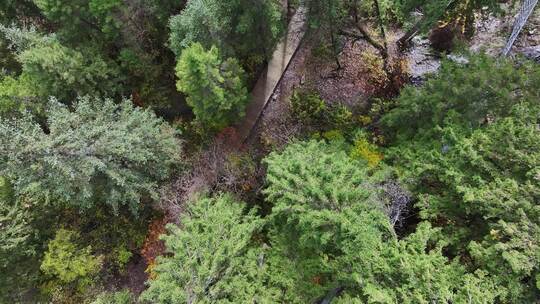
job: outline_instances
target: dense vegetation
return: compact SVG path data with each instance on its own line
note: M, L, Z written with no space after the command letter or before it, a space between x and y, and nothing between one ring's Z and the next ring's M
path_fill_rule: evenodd
M497 58L467 51L465 42L472 35L476 14L503 13L512 6L495 1L334 1L318 0L290 1L287 11L279 0L151 0L8 0L0 2L0 303L459 303L534 303L540 299L540 65L524 58ZM373 68L357 75L375 87L361 100L330 101L311 82L300 81L273 102L286 102L287 114L298 132L280 145L265 139L265 124L257 125L255 140L245 142L234 127L243 120L251 99L249 93L286 30L291 13L305 12L307 21L305 48L313 48L310 54L332 70L334 83L344 68L344 45L362 40L367 51L356 59ZM455 53L419 85L407 85L407 60L403 53L413 36L430 34L434 48Z

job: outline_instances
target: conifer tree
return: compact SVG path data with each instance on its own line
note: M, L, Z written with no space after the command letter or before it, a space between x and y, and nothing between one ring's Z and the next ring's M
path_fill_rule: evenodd
M203 198L190 204L186 213L180 220L182 226L169 225L169 235L163 236L169 255L159 258L157 266L153 270L155 277L149 281L149 287L142 295L142 299L154 303L270 303L279 303L280 290L271 286L271 279L268 275L265 264L265 250L254 240L260 232L264 221L251 211L244 213L245 205L235 201L228 195L222 195L214 198Z
M228 1L212 0L207 1L195 0L190 0L183 11L178 15L171 17L170 21L171 35L170 40L171 48L176 55L180 56L184 49L195 43L200 43L204 48L208 49L213 46L219 48L223 56L236 58L240 60L244 68L251 72L258 65L262 63L271 56L274 47L283 32L284 26L281 2L276 0L232 0Z
M149 110L135 108L129 100L117 105L110 100L102 100L85 97L77 100L72 111L54 99L50 99L46 125L42 127L32 119L28 113L19 119L3 120L0 124L0 174L9 180L14 186L16 197L28 196L37 201L72 205L85 209L99 203L106 203L115 210L121 205L128 205L132 211L136 211L143 198L156 198L157 182L168 177L173 165L178 162L180 146L172 129Z
M217 48L213 47L206 51L201 44L195 43L182 52L176 70L178 78L177 86L179 90L187 95L187 102L192 108L198 124L205 130L219 130L243 117L248 98L248 93L244 83L244 72L236 60L231 58L222 61Z
M398 240L387 216L383 211L384 197L377 186L386 176L386 172L369 172L367 165L350 159L345 153L322 142L311 141L306 143L296 143L289 146L281 153L273 153L265 161L268 165L267 187L265 191L268 202L273 204L269 237L272 248L271 273L280 272L282 276L293 278L284 285L287 298L304 302L313 302L331 296L335 290L341 294L336 300L342 303L418 303L434 301L449 302L461 296L468 288L475 291L471 299L480 300L484 296L480 291L488 291L489 283L482 289L462 282L475 281L478 277L468 273L458 263L449 261L442 253L445 243L436 241L439 231L424 222L415 233L402 240Z
M526 303L538 297L540 291L535 286L539 274L540 226L539 208L540 204L540 135L538 128L538 118L540 114L540 68L533 63L525 61L517 63L510 60L489 58L485 55L467 57L467 64L448 62L444 63L439 75L427 81L423 88L407 88L398 100L398 107L382 118L389 134L396 134L392 147L387 155L414 182L412 188L417 195L421 218L432 222L434 226L440 225L445 239L450 245L447 249L454 255L465 256L472 259L467 265L470 269L483 271L490 280L496 283L499 293L497 300L503 302Z

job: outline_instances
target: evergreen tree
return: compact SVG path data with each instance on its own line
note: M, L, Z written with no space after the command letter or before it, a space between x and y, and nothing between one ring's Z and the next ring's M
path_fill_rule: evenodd
M248 99L248 93L243 81L244 72L235 59L230 58L224 61L220 59L219 51L215 46L206 51L198 42L183 51L178 63L176 70L179 80L177 84L178 89L187 95L187 102L192 108L197 121L204 130L219 130L236 121L243 116Z
M33 218L30 207L21 202L16 202L12 192L11 186L4 178L0 178L0 271L2 274L0 277L0 301L5 302L12 302L22 294L28 286L35 283L36 275L33 271L37 265L36 257L37 249L33 242L34 236L37 232L31 225Z
M19 119L2 121L0 125L0 137L1 149L0 174L13 183L17 197L28 196L40 201L71 204L86 209L100 202L105 202L116 210L119 205L128 205L132 211L136 211L141 200L146 197L156 198L157 182L168 177L172 165L177 162L180 147L171 128L149 111L136 108L127 100L116 106L111 100L99 100L86 97L77 100L73 112L52 98L47 113L48 120L44 129L27 114Z
M479 281L476 275L466 273L458 263L449 261L442 253L445 243L437 242L438 230L430 228L429 224L421 224L415 233L402 240L398 240L388 218L381 207L386 203L378 185L386 178L387 172L370 172L367 166L351 159L343 152L320 142L306 142L289 145L283 152L271 154L265 161L268 165L266 196L268 202L273 204L269 239L272 247L271 273L282 272L281 276L291 278L285 291L289 299L295 299L299 303L313 302L329 296L337 289L342 295L336 300L345 303L356 302L363 303L420 303L436 301L449 303L468 292L473 300L477 301L489 297L481 292L494 293L487 280L481 288L465 282Z
M422 218L442 226L443 232L453 254L473 258L467 265L472 270L480 269L495 282L501 292L497 301L505 302L526 303L537 297L540 291L535 286L539 271L540 225L539 217L540 189L539 177L540 159L540 135L538 131L540 70L537 65L527 62L515 63L509 60L493 59L482 55L469 57L466 65L445 62L439 75L429 80L422 89L407 88L398 100L398 107L383 117L388 133L396 134L389 156L415 182L412 187L417 196Z
M143 1L139 0L128 1L78 0L73 1L59 0L10 1L6 4L9 15L12 10L20 14L14 21L2 23L6 25L16 24L36 28L42 35L50 35L54 29L54 35L61 48L47 49L54 53L40 52L33 59L33 64L39 64L41 69L52 74L50 79L57 79L63 76L69 77L66 82L80 81L84 85L79 89L68 86L64 89L84 95L88 93L81 90L99 78L98 84L92 88L96 92L107 92L103 96L114 97L135 95L134 102L141 104L167 109L171 107L171 100L175 102L182 101L182 96L174 88L174 73L170 68L174 63L174 54L163 46L168 38L167 24L169 16L183 6L184 0ZM50 95L61 97L57 92L46 92L45 97ZM11 71L12 77L17 71Z
M284 26L281 6L281 2L276 0L232 0L228 1L212 0L190 0L183 11L178 15L171 17L170 21L171 35L170 40L171 48L176 55L180 56L184 49L195 43L201 43L206 49L215 46L223 52L223 56L238 58L246 69L251 72L260 64L271 56L274 47L283 32Z
M261 230L264 222L251 211L244 214L245 205L234 201L229 195L222 195L214 198L203 198L191 203L186 213L180 220L182 227L169 225L169 234L163 237L169 254L158 259L158 263L153 270L155 278L149 281L149 287L142 295L142 299L154 303L279 303L280 290L266 284L271 282L265 267L265 250L254 241Z
M6 77L0 84L0 97L5 100L16 98L42 97L55 96L65 102L79 95L93 94L98 95L114 95L118 85L115 81L118 77L118 69L115 69L113 64L105 62L98 53L87 49L82 52L65 47L53 36L42 36L34 30L28 30L16 28L7 28L0 25L0 29L9 41L18 61L21 66L21 74L17 77Z

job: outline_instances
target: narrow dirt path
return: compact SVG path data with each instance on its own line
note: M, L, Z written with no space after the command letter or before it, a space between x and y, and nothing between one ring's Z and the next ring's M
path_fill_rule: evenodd
M300 6L292 17L285 36L277 46L267 67L258 80L251 94L251 101L247 106L245 118L235 127L243 143L248 139L261 115L288 67L304 36L306 27L306 12L304 6Z

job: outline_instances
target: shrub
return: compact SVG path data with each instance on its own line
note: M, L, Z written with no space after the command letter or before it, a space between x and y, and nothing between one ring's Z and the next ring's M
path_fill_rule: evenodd
M360 56L363 66L362 72L367 75L368 80L372 86L373 90L375 90L375 88L384 87L388 81L388 77L384 69L384 59L373 51L364 51Z
M353 124L353 115L351 111L345 105L339 104L333 106L329 108L329 113L327 114L328 118L327 119L329 123L333 128L343 130L347 130L351 128Z
M123 291L111 292L106 292L99 295L92 303L93 304L130 304L135 303L135 300L133 294L128 290L121 290Z
M48 249L45 253L41 266L43 273L51 279L52 286L74 286L76 290L82 292L89 286L93 284L93 281L100 269L102 264L102 257L93 255L91 246L82 248L77 242L80 237L78 232L62 229L56 232L55 238L48 243Z
M376 167L383 159L383 155L379 152L377 147L373 144L369 142L365 133L361 132L356 136L356 138L350 152L350 157L354 159L361 159L367 162L368 166L372 168Z
M319 94L311 91L295 90L292 95L290 100L291 104L291 110L294 117L298 119L302 122L308 124L312 124L316 123L322 119L327 109L326 103L319 95Z

